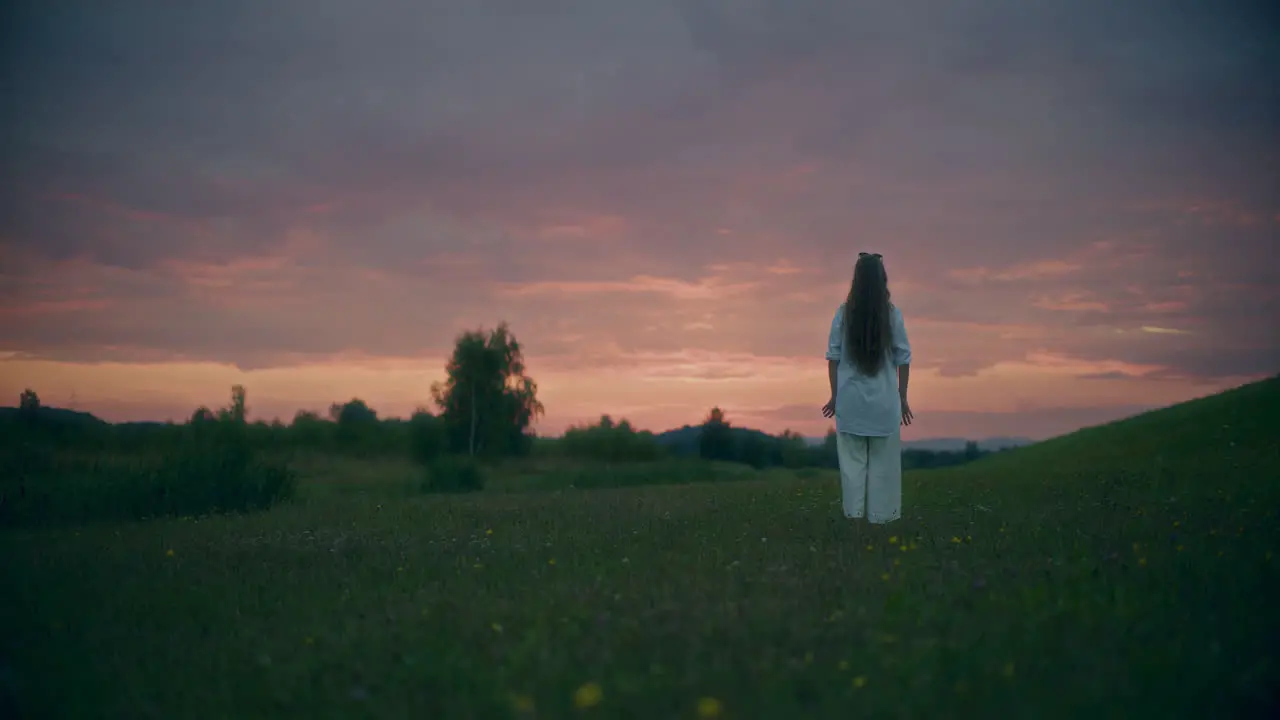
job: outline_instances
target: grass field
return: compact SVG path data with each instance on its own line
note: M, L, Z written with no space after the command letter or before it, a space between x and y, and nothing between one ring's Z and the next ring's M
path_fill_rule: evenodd
M1280 381L1274 380L953 468L907 475L904 520L880 529L841 519L835 473L773 474L719 482L598 489L558 489L545 472L516 473L482 493L453 497L418 495L413 467L307 459L298 499L287 506L248 516L0 531L0 626L3 643L0 690L22 717L635 717L982 717L1251 717L1274 709L1280 622L1275 608L1280 544Z

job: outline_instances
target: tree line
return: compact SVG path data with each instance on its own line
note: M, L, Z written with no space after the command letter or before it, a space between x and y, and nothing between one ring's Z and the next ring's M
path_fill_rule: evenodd
M537 383L527 375L521 345L505 322L494 329L462 332L446 365L446 379L429 388L434 408L420 407L408 418L383 418L359 397L331 404L326 415L300 409L288 424L278 420L249 422L248 392L242 385L232 386L229 405L219 409L199 406L185 423L104 423L85 413L42 407L34 390L23 392L12 424L0 422L5 435L18 430L37 435L54 445L127 452L159 451L185 442L192 432L220 424L238 425L241 442L260 450L308 450L362 457L400 455L428 464L445 455L485 460L539 454L602 462L643 462L677 456L746 464L756 468L838 467L835 433L831 430L820 444L811 443L791 429L776 435L732 425L722 408L713 407L699 425L679 427L660 436L604 414L597 422L569 427L560 438L534 436L532 422L546 411L537 397ZM963 452L908 450L903 453L905 468L938 467L966 462L986 454L972 442Z

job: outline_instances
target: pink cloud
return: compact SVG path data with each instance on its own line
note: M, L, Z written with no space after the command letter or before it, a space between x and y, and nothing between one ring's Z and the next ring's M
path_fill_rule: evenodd
M747 282L727 283L714 276L695 282L687 282L673 279L648 276L636 276L628 280L618 281L541 281L506 284L499 292L515 296L550 294L576 295L622 293L659 294L682 300L712 300L743 293L755 287L757 283Z
M68 299L62 300L36 301L28 304L8 306L0 306L0 315L17 316L32 316L57 315L71 313L97 312L109 309L114 304L108 299L90 299L86 300Z
M134 208L109 200L90 196L82 193L62 192L52 195L56 199L81 204L114 216L131 220L150 222L184 222L183 218L152 211Z
M1003 281L1028 280L1054 278L1077 272L1081 269L1081 265L1062 260L1050 259L1016 265L997 270L985 267L962 268L949 271L951 277L966 282L979 282L988 280Z
M1088 295L1084 293L1068 293L1057 297L1049 297L1043 296L1032 301L1035 307L1051 310L1060 311L1095 312L1106 312L1110 309L1107 304L1101 301L1088 299Z
M543 226L537 229L537 236L544 239L616 239L624 236L631 230L631 224L625 218L614 215L589 215L576 219Z

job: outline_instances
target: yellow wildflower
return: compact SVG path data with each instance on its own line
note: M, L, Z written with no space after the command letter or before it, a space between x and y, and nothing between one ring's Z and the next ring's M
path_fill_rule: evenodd
M552 558L548 560L548 565L553 566L557 563L556 562L554 558Z
M867 683L867 678L864 674L853 677L852 684L855 689L859 689L864 687Z
M574 694L573 701L576 708L583 709L593 707L599 704L604 696L601 687L596 683L592 682L588 682L577 689Z
M898 536L891 536L888 542L891 544L897 544L898 540Z
M174 550L170 549L166 551L166 556L169 557L173 557L175 553L174 554Z
M722 704L719 700L713 697L703 697L698 700L697 707L697 715L701 718L714 718L719 717L723 709Z

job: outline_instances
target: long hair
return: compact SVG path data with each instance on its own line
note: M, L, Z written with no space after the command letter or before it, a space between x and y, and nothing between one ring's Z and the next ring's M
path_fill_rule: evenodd
M851 287L847 298L843 324L845 350L860 372L869 376L877 374L886 360L886 356L892 344L892 334L890 310L890 296L886 272L880 254L860 254L855 267Z

